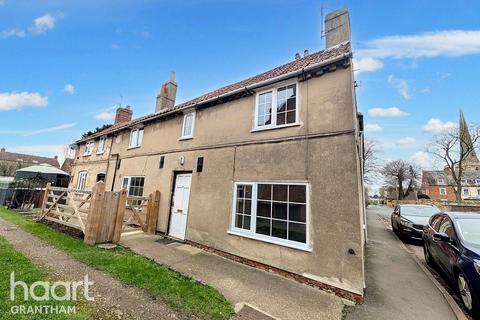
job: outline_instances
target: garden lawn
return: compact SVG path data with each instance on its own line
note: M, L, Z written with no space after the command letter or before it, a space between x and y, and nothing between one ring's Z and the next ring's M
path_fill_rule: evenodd
M10 301L10 273L15 272L15 282L23 281L29 286L34 282L51 280L41 271L27 258L19 252L14 249L3 237L0 237L0 319L30 319L34 320L47 319L57 320L64 319L73 319L77 320L84 319L89 319L84 310L73 302L67 301L62 302L51 299L47 301L34 301L31 297L26 301L24 301L24 290L18 285L15 290L15 301ZM27 308L37 306L47 306L45 305L56 307L60 310L64 308L65 312L69 306L75 308L76 313L57 313L43 314L37 313L23 314L17 313L19 306ZM40 287L36 287L35 293L41 297L44 293L44 289ZM56 290L58 295L63 296L65 290Z
M54 247L64 251L76 259L92 267L109 273L115 278L126 284L136 286L144 289L152 296L163 300L175 310L204 319L212 319L217 320L229 319L234 313L232 306L216 289L202 284L195 280L170 270L166 267L144 257L135 254L131 251L121 247L111 250L107 250L85 244L82 240L74 238L59 232L43 224L27 220L8 210L0 207L0 217L5 219L17 225L24 230L45 241Z

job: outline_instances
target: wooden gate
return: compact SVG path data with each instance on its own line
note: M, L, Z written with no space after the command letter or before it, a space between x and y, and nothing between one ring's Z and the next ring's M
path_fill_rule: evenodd
M54 187L48 184L45 191L42 209L39 220L48 220L80 230L84 233L84 242L91 244L109 242L117 243L120 239L122 233L127 225L138 225L145 232L154 234L156 230L160 197L160 192L156 191L147 197L128 197L125 189L118 192L105 191L105 183L100 180L91 191Z

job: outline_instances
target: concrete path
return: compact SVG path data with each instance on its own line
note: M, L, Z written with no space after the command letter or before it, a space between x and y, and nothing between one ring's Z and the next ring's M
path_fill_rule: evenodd
M190 276L220 290L231 303L237 307L243 303L251 305L270 315L282 320L342 319L343 304L342 299L322 291L273 274L240 264L191 246L175 242L169 242L161 241L161 236L150 236L140 232L122 235L121 244L140 254L153 259L157 262L168 266L177 271Z
M367 249L366 280L366 299L363 305L356 307L347 314L346 319L387 319L391 320L418 319L447 320L456 319L451 309L439 291L410 255L400 245L395 235L385 227L384 223L380 220L379 215L390 218L391 210L381 207L373 207L367 211L367 218L369 242Z

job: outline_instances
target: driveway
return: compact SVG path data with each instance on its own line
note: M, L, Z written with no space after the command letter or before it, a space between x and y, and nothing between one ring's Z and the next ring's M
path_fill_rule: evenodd
M381 218L390 218L391 209L383 207L372 207L367 210L367 218L369 242L367 249L366 280L365 304L354 308L346 315L346 319L388 319L392 320L401 319L425 319L446 320L457 319L443 296L428 277L420 268L407 251L402 248L393 232L387 229Z

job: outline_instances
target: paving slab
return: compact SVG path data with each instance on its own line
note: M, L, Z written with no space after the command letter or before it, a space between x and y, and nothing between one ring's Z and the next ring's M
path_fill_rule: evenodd
M162 241L160 236L155 236L139 233L122 235L120 244L159 263L166 265L173 269L218 289L235 306L247 304L255 310L246 309L244 319L257 319L255 320L274 318L285 320L304 320L327 319L338 320L342 319L343 300L336 296L280 276L250 267L188 245L181 243ZM270 316L254 317L263 312Z

